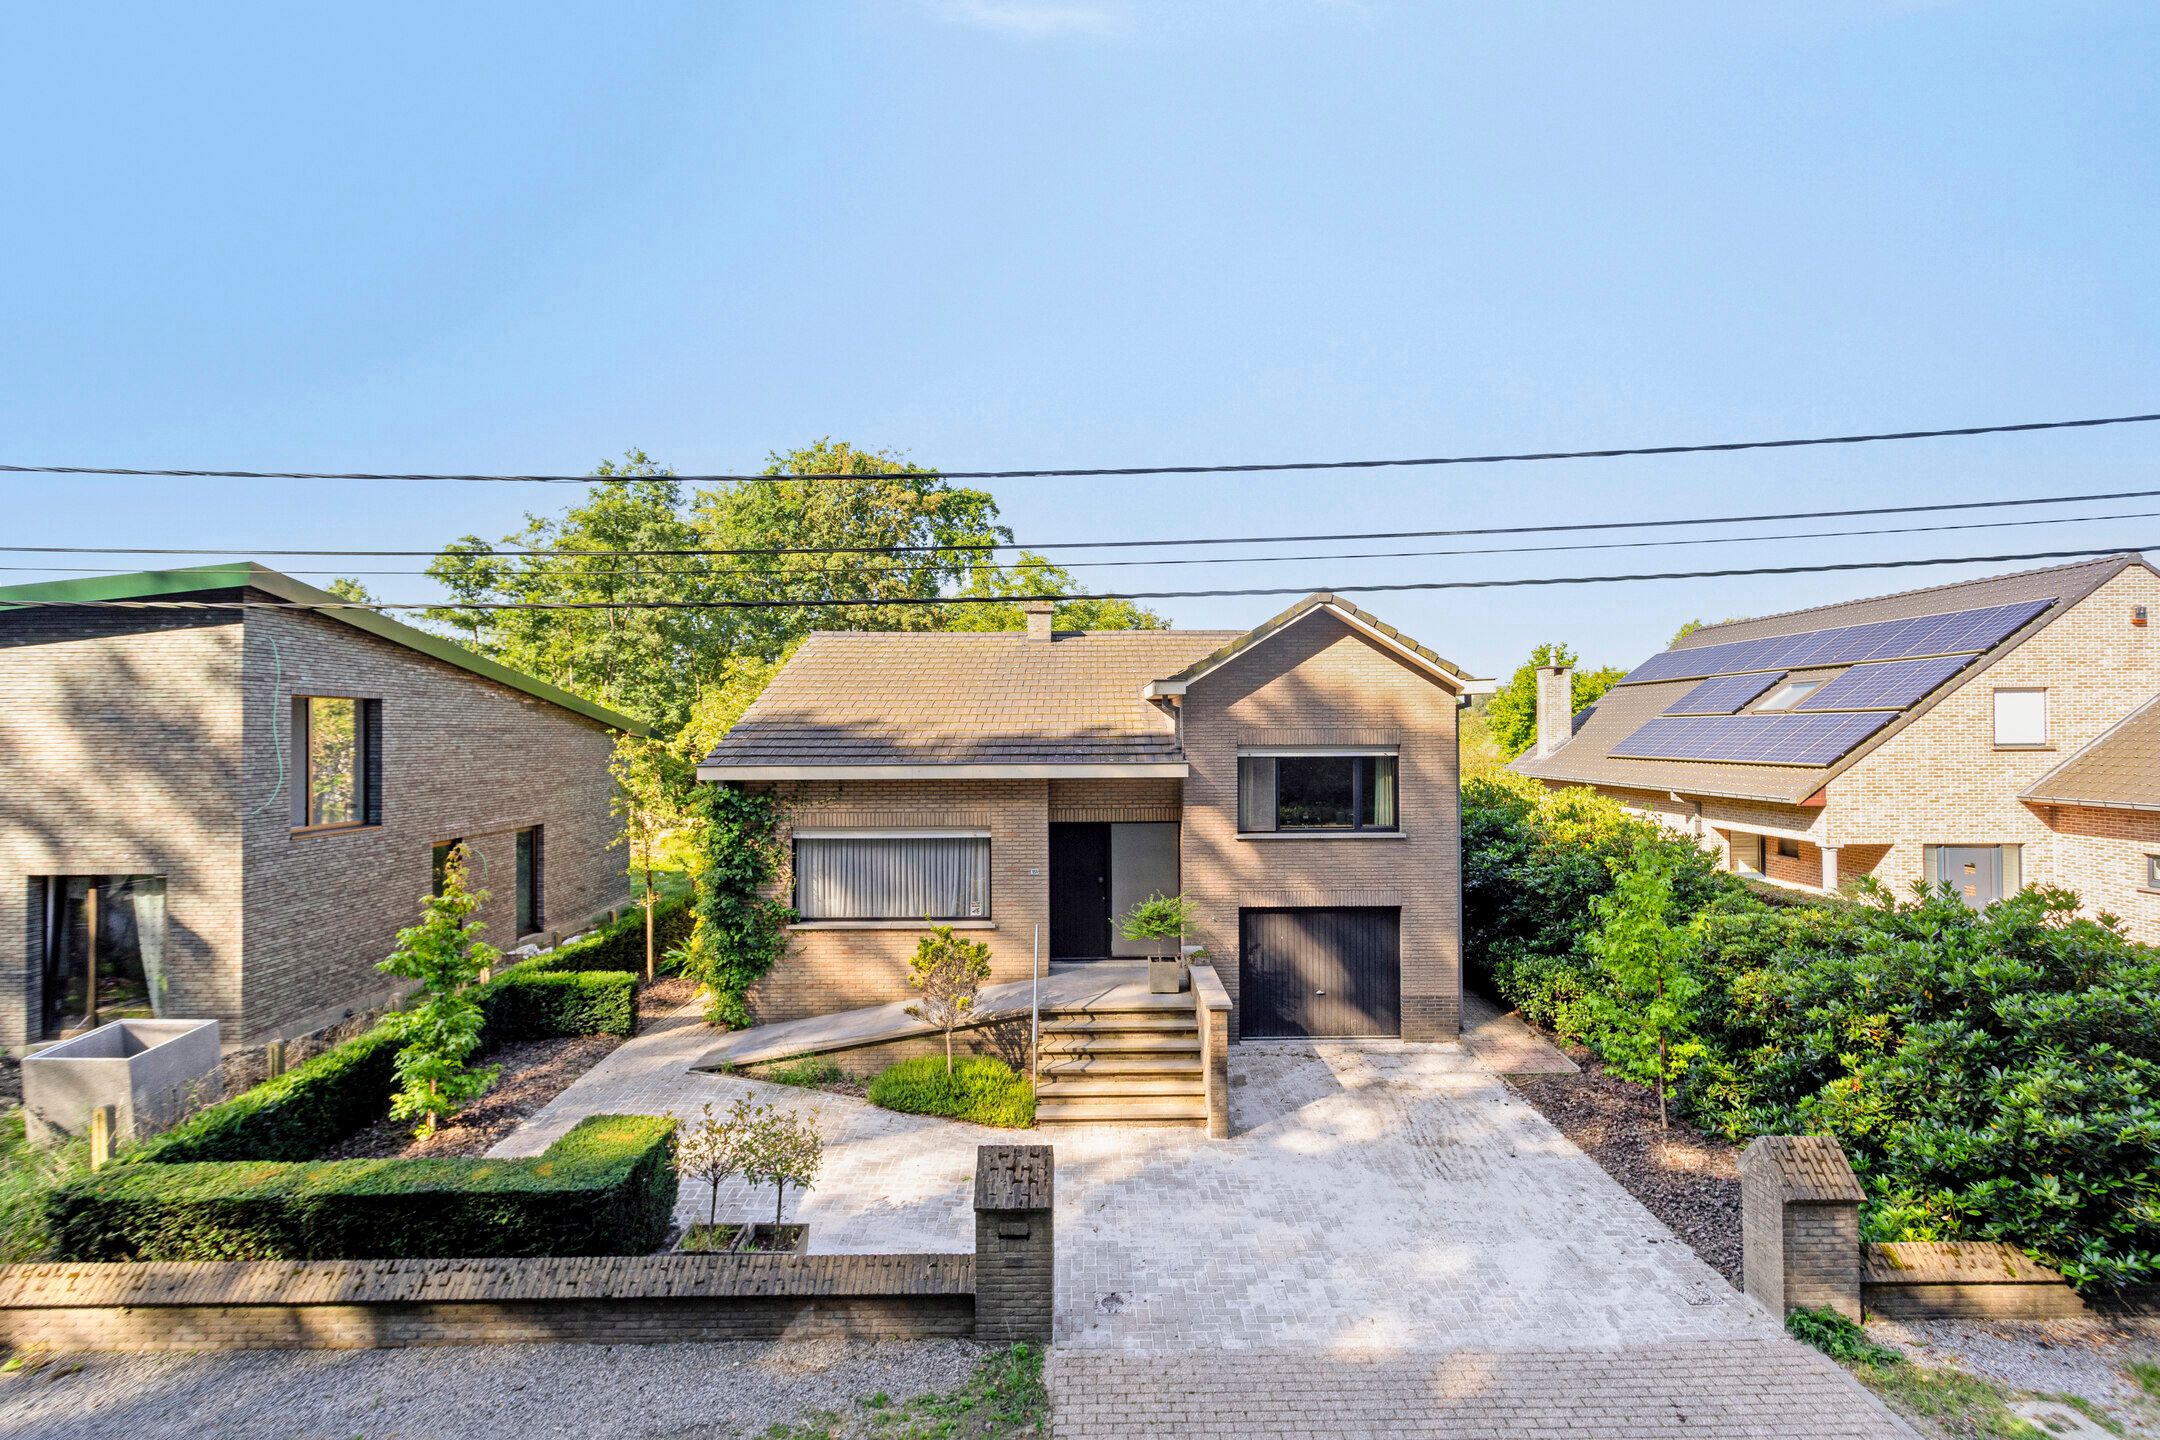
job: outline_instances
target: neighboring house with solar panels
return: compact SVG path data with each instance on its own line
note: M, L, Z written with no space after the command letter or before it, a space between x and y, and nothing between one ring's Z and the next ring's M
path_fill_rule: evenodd
M1703 842L1733 871L1812 890L1834 889L1869 875L1903 894L1920 881L1950 883L1977 906L2032 883L2077 890L2089 911L2116 913L2138 938L2160 942L2160 640L2149 619L2160 606L2160 576L2140 555L2125 555L1700 628L1634 670L1570 726L1570 672L1550 666L1539 673L1537 745L1512 768L1553 785L1588 785Z

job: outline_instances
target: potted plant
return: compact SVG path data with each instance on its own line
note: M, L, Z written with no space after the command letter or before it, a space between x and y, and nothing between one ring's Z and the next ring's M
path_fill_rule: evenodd
M1189 982L1189 970L1182 939L1193 918L1193 903L1183 895L1167 896L1156 894L1138 903L1121 920L1121 933L1127 939L1149 943L1149 993L1174 994L1185 990Z

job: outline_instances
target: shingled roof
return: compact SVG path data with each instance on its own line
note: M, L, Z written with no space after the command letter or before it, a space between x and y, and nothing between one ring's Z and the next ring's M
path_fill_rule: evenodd
M2160 697L2155 697L2036 781L2021 797L2031 802L2154 811L2160 811Z
M917 765L1071 766L1182 764L1172 719L1142 698L1143 686L1219 648L1241 632L1138 630L1061 633L1046 641L1020 633L818 632L809 637L699 769L702 777L722 779L786 778L762 774L771 769Z
M1148 697L1181 694L1186 685L1299 621L1322 610L1460 689L1463 674L1433 652L1331 594L1310 596L1252 631L1176 630L1060 632L1046 639L1024 633L820 632L812 634L698 769L703 780L874 778L911 767L938 766L942 778L964 778L972 768L999 774L1183 775L1186 766L1171 716Z
M1547 757L1526 754L1510 766L1521 774L1559 783L1799 804L1941 701L2126 568L2145 563L2139 555L2125 554L2075 564L1991 577L1702 627L1668 648L1679 651L1732 642L2041 600L2051 604L1835 763L1822 766L1640 758L1613 755L1613 749L1685 695L1697 682L1688 679L1619 685L1576 720L1573 736ZM1786 680L1829 679L1847 666L1793 668Z

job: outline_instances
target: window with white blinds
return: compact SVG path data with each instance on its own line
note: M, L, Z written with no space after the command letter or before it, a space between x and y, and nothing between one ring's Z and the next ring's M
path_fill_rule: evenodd
M798 837L795 842L795 907L803 920L935 920L984 919L990 917L990 839L980 835L873 835Z

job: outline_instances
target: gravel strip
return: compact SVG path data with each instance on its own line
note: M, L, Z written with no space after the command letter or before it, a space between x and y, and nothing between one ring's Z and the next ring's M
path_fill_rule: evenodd
M1869 1338L1897 1347L1920 1365L1955 1368L2019 1390L2074 1395L2102 1407L2133 1435L2160 1436L2160 1401L2147 1397L2122 1369L2131 1360L2160 1360L2160 1318L2135 1318L2005 1322L1953 1320L1899 1322L1877 1318L1868 1323Z
M1676 1118L1669 1130L1659 1130L1656 1096L1645 1087L1607 1075L1594 1059L1580 1054L1581 1075L1509 1075L1506 1082L1737 1289L1742 1287L1742 1221L1737 1147L1696 1131Z
M848 1411L880 1391L896 1401L961 1387L989 1348L961 1340L878 1343L797 1339L784 1341L620 1346L549 1345L354 1351L261 1351L180 1356L93 1356L48 1360L31 1375L0 1378L0 1431L15 1440L124 1440L189 1432L243 1440L444 1440L463 1436L613 1440L636 1436L729 1440L760 1435L774 1423L799 1423L820 1410Z

